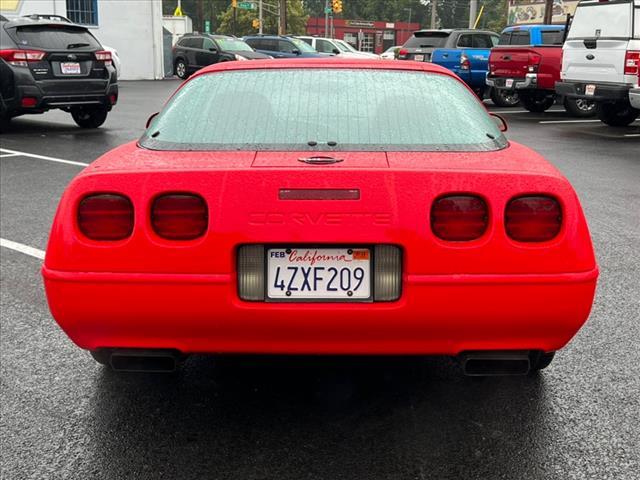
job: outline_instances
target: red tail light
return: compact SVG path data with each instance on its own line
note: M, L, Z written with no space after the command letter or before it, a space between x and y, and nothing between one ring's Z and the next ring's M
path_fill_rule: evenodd
M505 214L505 225L507 234L510 238L522 242L541 242L551 240L557 236L562 226L562 212L559 202L553 198L544 196L526 196L511 200L507 206Z
M398 56L401 57L406 57L408 54L409 53L408 50L404 49L400 49L398 53Z
M99 51L95 53L96 59L97 61L101 61L105 63L105 65L112 65L112 57L111 52L107 51Z
M98 194L85 197L79 204L77 215L78 227L85 236L93 240L113 241L125 239L132 235L134 223L134 210L131 202L126 196L115 194Z
M432 230L436 236L444 240L453 241L470 241L481 237L486 231L488 224L488 209L486 203L480 198L475 196L459 195L453 195L440 198L434 202L431 211L431 224Z
M21 106L25 108L32 108L36 106L38 102L37 98L33 97L23 97L21 100Z
M624 75L640 75L640 51L627 51L625 57Z
M0 58L4 59L8 63L18 66L28 66L28 62L38 62L44 59L45 55L45 51L31 50L21 50L10 49L6 50L0 50Z
M469 59L467 55L463 53L460 58L460 69L463 70L469 71L471 67Z
M191 194L168 194L156 198L153 204L151 214L151 220L152 226L157 235L164 238L174 240L193 240L205 234L208 226L208 210L205 201L199 196Z
M529 53L528 56L528 62L527 69L529 73L537 73L542 59L542 56L536 53Z

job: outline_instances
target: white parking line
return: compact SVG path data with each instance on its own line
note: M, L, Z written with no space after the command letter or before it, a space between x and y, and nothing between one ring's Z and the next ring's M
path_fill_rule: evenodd
M6 156L21 156L53 162L72 165L80 166L85 167L89 165L88 163L74 161L41 155L33 154L30 153L0 148L0 153L5 154L10 154ZM3 154L0 158L6 158Z
M6 153L8 154L0 154L0 158L6 158L15 156L19 156L19 154L15 153L10 153L12 154Z
M0 247L4 247L39 259L44 260L45 256L45 252L41 250L19 243L14 242L0 237Z
M628 137L640 137L640 134L626 134L623 136Z
M600 122L600 120L596 120L592 119L593 120L563 120L545 121L541 121L538 123L543 124L552 124L573 123L596 123Z

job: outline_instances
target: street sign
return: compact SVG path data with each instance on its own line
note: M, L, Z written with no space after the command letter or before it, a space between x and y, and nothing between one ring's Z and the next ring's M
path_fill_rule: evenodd
M253 2L244 1L242 2L238 2L238 8L248 10L252 10L256 8L256 4Z
M205 33L210 33L210 30L211 24L209 20L206 20L205 23Z
M331 14L333 11L334 10L330 7L326 7L324 11L325 14Z

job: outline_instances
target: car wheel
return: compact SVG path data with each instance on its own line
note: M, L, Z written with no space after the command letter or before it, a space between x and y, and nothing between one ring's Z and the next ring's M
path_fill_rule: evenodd
M515 107L520 103L520 99L518 93L514 91L492 88L490 92L490 97L492 101L496 106L503 107Z
M72 111L71 114L75 122L82 128L98 128L105 122L108 112L107 108L103 107L104 108L86 109L77 109Z
M549 366L554 358L556 352L546 352L539 351L535 352L532 352L530 356L530 373L534 373L543 369Z
M634 108L627 102L608 102L606 103L599 103L596 110L598 118L604 123L610 126L619 127L627 126L636 120L640 114L640 110Z
M540 113L544 112L554 105L555 99L553 95L548 94L544 92L536 92L530 93L520 93L520 100L525 109L531 112L536 113Z
M575 117L590 117L596 115L596 102L584 99L574 98L564 98L564 107L568 113Z
M176 61L174 71L175 69L175 74L181 79L186 79L188 76L187 71L187 67L185 63L182 59L180 59Z

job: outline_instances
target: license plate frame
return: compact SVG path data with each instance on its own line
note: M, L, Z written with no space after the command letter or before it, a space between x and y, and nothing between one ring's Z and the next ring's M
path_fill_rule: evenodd
M514 79L510 78L505 80L505 87L509 89L512 89L514 84Z
M596 91L596 85L594 84L586 84L585 87L585 95L588 96L594 96Z
M81 75L82 71L81 66L79 62L60 62L61 75Z
M344 245L299 245L287 244L285 245L265 245L264 273L265 277L264 293L264 301L267 303L370 303L374 302L375 249L373 245L358 245L354 244ZM306 250L315 251L327 251L350 250L357 251L368 251L368 297L361 296L351 298L347 296L334 297L284 296L270 296L270 289L271 285L274 280L270 273L270 260L272 251L276 251L299 250L302 255Z
M414 61L424 62L425 60L425 55L423 54L417 54L415 55L414 56Z

